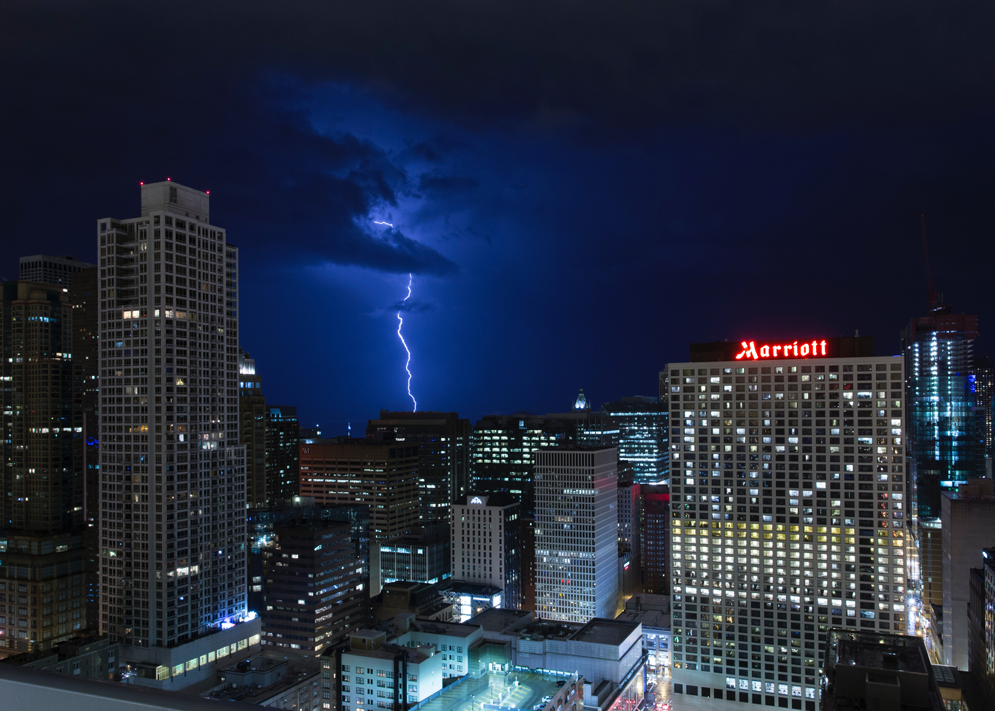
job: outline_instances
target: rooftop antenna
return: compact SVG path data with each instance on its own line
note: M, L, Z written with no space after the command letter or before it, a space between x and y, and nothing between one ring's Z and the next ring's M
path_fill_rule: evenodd
M930 266L927 235L924 214L921 214L920 217L925 266L926 270L928 293L928 305L933 308L939 300L935 291Z

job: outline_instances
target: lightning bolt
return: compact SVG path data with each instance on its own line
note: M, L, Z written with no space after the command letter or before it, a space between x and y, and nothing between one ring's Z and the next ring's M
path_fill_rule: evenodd
M394 226L390 223L381 221L375 221L372 223L380 225L385 225L390 227L393 229Z
M407 360L405 366L408 378L407 383L407 391L409 396L413 402L413 412L417 412L417 403L415 398L411 392L411 381L412 375L410 368L411 353L405 341L401 331L403 323L403 319L399 309L397 316L399 323L397 333L407 354ZM411 295L412 275L409 274L408 292L402 303L407 301ZM388 224L386 223L377 223L380 224Z

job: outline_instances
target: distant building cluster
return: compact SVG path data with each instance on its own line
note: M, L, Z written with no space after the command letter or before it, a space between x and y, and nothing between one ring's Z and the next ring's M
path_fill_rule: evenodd
M655 396L620 397L597 408L587 393L565 394L566 413L489 415L472 423L455 412L378 412L358 438L301 426L296 406L269 404L264 371L240 338L239 255L224 228L211 223L208 194L168 181L142 186L139 216L97 220L94 264L66 256L23 256L19 280L0 284L0 415L4 460L0 475L0 693L14 683L40 707L57 705L95 678L94 696L140 708L195 708L218 701L312 711L665 711L685 709L975 709L995 707L995 496L992 475L995 369L975 351L978 317L956 313L932 293L925 316L912 318L901 332L901 353L882 357L869 337L816 337L689 344L688 360L661 364Z

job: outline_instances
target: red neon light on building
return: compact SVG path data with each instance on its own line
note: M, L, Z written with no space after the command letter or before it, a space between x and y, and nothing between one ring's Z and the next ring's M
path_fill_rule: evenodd
M796 358L823 357L827 355L827 340L814 340L810 342L799 342L775 344L762 344L758 350L755 341L741 341L742 351L735 356L736 360L755 360L781 358Z

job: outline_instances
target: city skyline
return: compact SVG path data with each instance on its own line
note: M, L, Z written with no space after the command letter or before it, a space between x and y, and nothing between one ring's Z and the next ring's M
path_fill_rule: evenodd
M987 129L993 106L985 28L993 9L907 8L901 32L880 8L797 8L782 19L775 8L737 8L725 27L700 3L673 3L661 8L519 16L514 7L443 6L437 14L406 7L385 18L365 7L342 12L306 4L273 19L239 5L236 27L219 4L188 27L180 14L164 19L139 7L67 11L62 23L45 22L28 6L9 11L2 56L19 70L10 85L11 102L29 109L4 116L11 142L0 200L6 219L0 273L12 279L18 257L40 253L97 259L87 235L100 210L127 215L134 186L166 179L213 191L217 219L238 235L245 289L241 345L254 356L270 397L297 405L301 423L338 433L385 410L410 408L396 314L411 273L414 284L403 331L412 351L412 390L421 409L456 411L473 420L490 413L562 411L580 386L596 404L631 395L651 395L659 364L682 358L688 341L872 334L882 355L898 353L900 329L927 301L918 215L926 214L934 281L949 302L979 315L983 330L992 312L984 265L990 262L995 140ZM806 267L830 256L847 256L847 266L818 287L808 282ZM600 355L578 343L578 334L593 323L609 343L632 344ZM757 280L732 304L724 298L740 272ZM96 48L112 42L132 59L120 64ZM774 41L765 32L772 23L792 29ZM129 110L106 112L108 95ZM53 193L60 194L60 210L47 207Z

